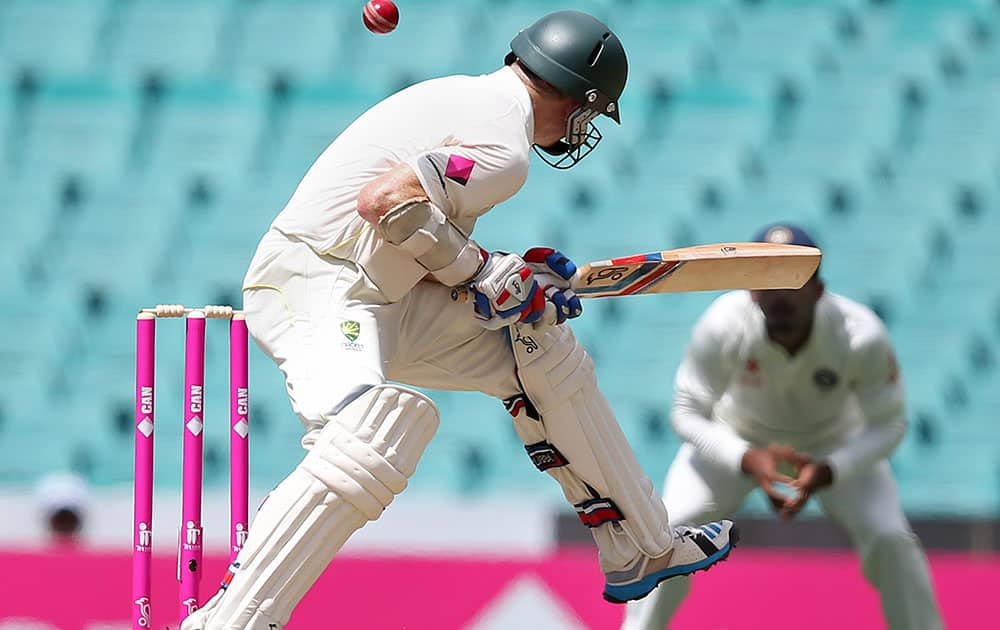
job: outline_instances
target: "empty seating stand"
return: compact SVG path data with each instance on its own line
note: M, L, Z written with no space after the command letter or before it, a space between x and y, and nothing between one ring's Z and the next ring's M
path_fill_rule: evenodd
M628 49L631 70L619 127L603 120L604 144L569 173L536 164L522 193L480 220L475 236L485 247L518 251L537 245L558 246L579 262L699 243L746 239L766 222L795 221L811 229L827 252L822 271L830 289L868 303L884 317L898 349L906 383L911 429L893 458L907 510L927 514L989 514L997 505L995 432L1000 380L1000 291L993 280L1000 209L997 106L1000 102L1000 15L994 3L975 0L871 2L860 0L589 0L576 6L608 20ZM360 6L318 0L7 0L0 13L0 329L0 404L0 483L28 483L56 463L82 471L98 485L127 481L133 349L135 309L157 302L239 302L241 280L258 241L316 156L361 112L395 89L428 77L495 70L517 30L558 4L525 0L413 0L403 5L399 28L376 37L361 26ZM693 324L716 293L589 301L574 330L596 359L598 378L643 466L658 482L680 443L668 426L672 381ZM486 493L558 493L558 488L531 467L500 403L478 394L429 392L442 409L441 429L412 483L423 490L470 496ZM290 408L280 371L256 349L251 358L253 477L262 488L275 484L300 460L302 427ZM160 326L162 448L179 446L181 355L182 326ZM210 369L207 436L207 479L218 479L225 456L225 382ZM157 474L164 483L178 483L179 458L158 457ZM59 440L44 432L38 419L66 415ZM225 363L225 345L209 335L208 365Z

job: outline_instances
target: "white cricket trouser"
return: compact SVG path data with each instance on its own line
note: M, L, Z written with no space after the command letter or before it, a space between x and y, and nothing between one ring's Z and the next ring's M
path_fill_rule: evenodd
M471 306L451 301L449 288L433 282L421 282L399 302L388 304L351 263L317 256L307 245L291 241L272 229L261 244L245 280L244 305L249 332L257 344L282 370L293 409L307 428L304 446L310 445L310 435L326 424L326 420L371 386L388 380L425 388L461 391L479 391L502 400L519 392L513 355L504 332L485 330L473 317ZM471 417L451 421L478 421Z
M845 528L861 557L864 575L879 592L886 621L893 630L930 630L942 627L932 587L926 558L903 513L894 479L887 461L881 461L868 470L818 492L814 496L828 515ZM673 525L692 525L731 516L741 505L755 485L749 478L719 466L700 456L691 444L683 444L665 477L664 500ZM668 579L643 600L628 603L622 630L663 630L689 591L690 577Z

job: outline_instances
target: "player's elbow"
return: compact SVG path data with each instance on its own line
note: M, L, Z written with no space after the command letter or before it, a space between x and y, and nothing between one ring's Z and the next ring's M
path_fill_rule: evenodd
M675 434L685 441L690 441L695 433L697 433L696 426L699 420L704 420L691 400L687 397L679 393L675 393L675 398L669 415L671 428Z
M416 199L426 199L427 195L412 169L406 163L401 163L370 181L359 191L357 203L358 214L364 219L373 225L377 226L382 216L402 203Z
M364 186L358 194L357 209L359 216L372 224L377 226L381 217L393 207L394 197L392 190L379 177Z

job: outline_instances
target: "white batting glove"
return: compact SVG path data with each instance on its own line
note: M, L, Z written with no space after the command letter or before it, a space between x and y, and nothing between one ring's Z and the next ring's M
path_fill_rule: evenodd
M536 330L560 324L581 314L583 309L580 299L570 287L570 282L576 271L576 265L566 256L553 248L538 247L527 250L523 258L528 266L534 272L534 276L545 296L544 312L533 325Z
M544 312L546 300L535 279L531 269L519 255L500 252L487 254L486 259L481 269L472 279L469 285L469 291L473 299L474 311L482 326L492 331L517 322L532 323L538 320Z

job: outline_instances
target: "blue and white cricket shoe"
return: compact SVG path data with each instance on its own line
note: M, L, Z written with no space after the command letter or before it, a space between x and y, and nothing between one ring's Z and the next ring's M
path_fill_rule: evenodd
M606 573L606 585L603 595L604 599L612 603L623 603L645 597L662 581L672 577L688 575L711 567L727 558L731 550L739 542L739 531L731 520L721 520L696 527L674 526L674 544L669 552L656 558L641 555L633 565L623 570Z

